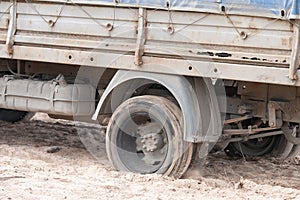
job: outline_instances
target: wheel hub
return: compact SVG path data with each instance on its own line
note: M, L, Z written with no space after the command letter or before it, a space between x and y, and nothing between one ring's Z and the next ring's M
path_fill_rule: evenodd
M142 125L138 128L137 132L137 136L138 136L136 140L137 147L137 151L142 151L144 156L143 158L144 162L150 165L155 165L163 160L165 156L166 148L167 148L165 144L167 142L163 135L162 125L158 123L149 123Z
M153 152L162 148L163 146L163 139L161 135L157 133L149 133L151 134L147 134L141 137L141 141L142 147L143 149L149 152Z

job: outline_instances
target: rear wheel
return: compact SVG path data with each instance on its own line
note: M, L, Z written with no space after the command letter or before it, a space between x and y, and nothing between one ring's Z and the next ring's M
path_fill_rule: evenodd
M106 143L107 154L112 164L117 170L134 172L144 174L157 173L172 176L178 178L182 176L190 164L193 152L193 144L183 141L182 128L182 115L180 109L172 102L162 97L152 96L141 96L132 98L126 101L119 106L111 117L107 130Z
M27 112L23 111L10 110L6 109L0 109L0 120L3 121L12 122L16 122L22 120L27 114Z
M283 135L278 135L280 136L273 136L262 138L250 140L246 142L237 142L231 143L226 147L225 151L227 155L231 156L235 156L242 157L242 156L249 157L257 157L266 155L270 155L285 159L286 158L295 156L299 151L299 147L298 146L288 142Z
M295 144L289 143L284 134L281 135L275 135L267 137L264 137L248 140L244 142L233 142L228 145L225 149L226 154L230 156L234 156L243 157L241 156L250 157L257 157L266 155L270 155L282 158L286 158L290 156L292 151L294 151ZM246 130L250 127L263 128L268 128L268 124L264 123L261 119L257 118L253 118L242 121L235 124L234 123L229 126L229 128L234 129ZM282 126L282 132L287 131ZM265 131L260 133L266 133Z
M293 127L293 126L289 128L289 126L285 123L282 128L282 129L284 133L285 137L288 137L288 139L285 138L286 142L288 143L290 147L290 152L289 150L288 154L289 152L288 157L293 158L300 155L300 147L299 143L300 139L299 140L300 136L299 125L296 125L296 127ZM289 134L286 133L288 132Z

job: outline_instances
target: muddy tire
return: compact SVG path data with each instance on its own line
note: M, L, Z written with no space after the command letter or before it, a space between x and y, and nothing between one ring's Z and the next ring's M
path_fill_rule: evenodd
M227 155L232 156L236 156L240 157L244 156L248 157L257 156L262 156L272 152L272 151L274 148L277 138L273 137L262 138L264 139L261 141L257 140L259 139L250 140L246 142L237 142L231 143L226 147L225 151Z
M294 145L294 146L291 151L289 155L289 157L293 158L299 156L300 154L300 145Z
M12 122L17 122L23 119L27 114L27 112L23 111L10 110L6 109L0 109L0 119L1 121Z
M285 144L283 147L284 149L285 147L285 154L282 154L281 157L284 158L293 158L300 155L300 145L292 144L294 143L289 142L288 138L287 140L283 135L282 137L284 138L286 146ZM294 136L295 138L300 138L300 132L298 128ZM284 131L288 131L287 129L283 128L281 129ZM298 140L300 139L296 139Z
M280 136L275 136L267 137L262 140L254 139L256 140L250 140L246 142L239 142L231 143L226 147L225 151L228 156L233 157L243 157L241 156L250 157L258 157L268 155L272 155L272 156L284 159L291 157L297 154L299 147L297 149L297 146L288 142L283 135L278 135Z
M108 125L106 136L106 148L109 160L116 169L122 171L126 171L144 174L149 174L156 173L171 176L177 178L181 177L190 165L193 152L193 144L183 141L182 114L179 108L172 102L162 97L152 96L142 96L131 98L120 105L113 114Z

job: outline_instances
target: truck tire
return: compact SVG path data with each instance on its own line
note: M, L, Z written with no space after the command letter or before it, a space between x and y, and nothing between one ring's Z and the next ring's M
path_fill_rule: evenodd
M291 143L288 139L285 138L287 137L282 136L286 142L287 143L286 148L287 150L286 150L286 154L288 154L286 157L284 153L283 159L284 158L293 158L299 156L300 156L300 145L295 144ZM296 139L298 143L300 137L300 132L298 127L294 136L294 137L298 139ZM283 127L282 129L283 131L287 131L288 130ZM289 150L288 153L287 151L288 150ZM292 129L291 130L292 132Z
M12 122L17 122L23 119L27 114L27 112L23 111L12 110L4 109L0 109L0 120L3 121L10 122L14 123Z
M232 156L237 156L239 157L244 156L248 157L257 156L261 156L265 155L269 153L274 149L276 142L277 138L275 137L265 137L267 138L262 138L262 140L255 139L244 142L235 142L231 143L226 147L225 151L227 155Z
M263 138L260 140L256 139L250 140L246 142L237 142L231 143L226 147L225 151L227 155L231 157L233 156L242 157L242 156L249 157L257 157L267 155L271 155L280 158L284 159L295 156L298 153L294 153L298 151L297 145L292 144L287 141L283 135L278 135L280 136L274 136Z
M193 144L184 141L182 132L182 114L179 108L172 102L162 97L148 95L131 98L120 105L113 114L108 125L106 136L106 148L109 160L116 169L122 171L126 171L144 174L149 174L156 173L171 176L177 178L182 176L189 166L192 158L193 150Z
M294 145L294 146L291 151L289 155L289 157L294 158L295 157L299 157L300 155L300 145Z

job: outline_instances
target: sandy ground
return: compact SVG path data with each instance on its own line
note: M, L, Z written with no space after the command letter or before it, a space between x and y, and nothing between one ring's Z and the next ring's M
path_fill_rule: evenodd
M276 199L300 199L300 159L298 158L283 161L275 158L264 158L247 160L239 159L230 159L222 153L213 154L208 157L206 165L202 169L194 164L183 179L176 180L158 175L141 175L124 173L113 170L108 161L105 152L105 135L95 126L59 120L53 120L40 113L30 121L26 120L15 124L0 122L0 199L77 199L149 199L153 200L168 199ZM96 134L99 142L97 148L99 152L96 159L87 152L77 134Z

